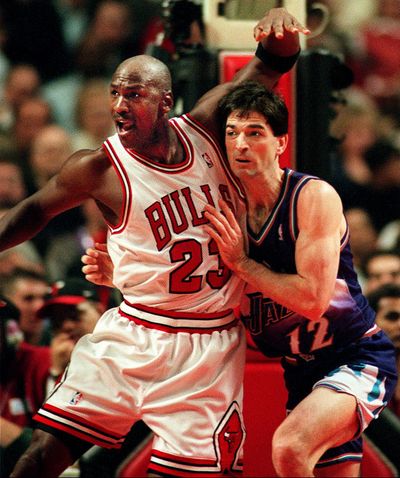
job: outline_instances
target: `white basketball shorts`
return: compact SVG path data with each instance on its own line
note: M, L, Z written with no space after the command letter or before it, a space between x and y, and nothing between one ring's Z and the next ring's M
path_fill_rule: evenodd
M216 476L224 472L239 472L242 468L242 449L245 436L242 415L242 387L246 347L244 330L231 311L197 316L136 307L123 303L121 307L109 310L100 319L93 333L82 337L75 347L69 365L60 382L35 416L38 426L60 430L105 448L121 447L126 435L137 420L142 419L155 433L152 458L149 470L158 474L179 472L179 476Z

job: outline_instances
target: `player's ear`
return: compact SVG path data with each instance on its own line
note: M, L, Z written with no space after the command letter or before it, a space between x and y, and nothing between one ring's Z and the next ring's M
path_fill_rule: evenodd
M285 151L288 144L288 134L286 134L277 137L278 144L277 149L277 154L280 155Z
M168 91L164 93L162 103L163 112L166 113L170 112L173 107L174 103L174 100L173 95L171 91Z

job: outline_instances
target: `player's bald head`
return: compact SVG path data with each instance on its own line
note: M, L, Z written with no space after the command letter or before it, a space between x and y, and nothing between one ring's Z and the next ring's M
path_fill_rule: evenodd
M158 88L162 91L170 91L172 87L171 84L171 76L168 67L161 61L149 55L139 55L127 59L118 66L113 76L113 81L117 79L124 79L130 82L134 82L150 84Z

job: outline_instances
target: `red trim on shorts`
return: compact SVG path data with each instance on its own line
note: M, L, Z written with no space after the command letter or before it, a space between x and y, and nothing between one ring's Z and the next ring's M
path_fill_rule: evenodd
M227 309L220 312L212 313L193 313L172 311L168 310L164 310L157 308L136 303L130 303L126 300L123 301L130 306L142 311L162 316L174 318L179 319L202 319L202 320L223 318L227 316L233 312L233 309Z
M54 406L46 403L45 402L32 419L45 425L62 431L94 444L107 448L120 448L126 437L125 435L118 435L103 427L94 424L83 418ZM53 416L46 416L47 412ZM94 436L96 434L101 436ZM84 428L83 430L78 428Z
M148 472L151 472L163 476L172 476L182 478L221 478L221 476L228 476L222 472L204 472L191 470L189 471L184 470L180 470L174 467L159 466L159 465L151 463L148 468ZM231 476L241 476L243 472L239 471L234 471Z
M179 456L167 453L159 450L153 449L152 452L152 456L164 459L179 464L183 464L201 466L216 466L216 460L195 458L189 457Z
M208 328L191 327L171 326L150 321L139 318L128 314L119 309L118 311L120 315L134 322L135 324L144 326L147 328L154 329L166 332L173 333L183 332L190 333L209 334L214 331L228 330L238 325L239 320L236 318L229 323L225 325L219 326L211 326Z
M95 437L92 435L79 431L71 426L54 421L46 417L41 416L37 413L33 418L34 420L47 426L67 433L80 439L105 448L110 449L118 449L122 447L122 443L116 443L112 444Z
M85 427L90 428L97 432L108 436L113 439L117 440L122 438L122 436L111 432L107 429L99 425L95 425L87 420L77 415L54 406L50 404L44 403L41 408L61 417L65 418Z

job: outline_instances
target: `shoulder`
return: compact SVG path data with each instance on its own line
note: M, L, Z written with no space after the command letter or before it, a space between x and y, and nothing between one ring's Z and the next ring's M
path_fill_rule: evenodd
M64 164L63 167L70 167L74 165L87 166L99 166L108 161L107 155L106 154L102 147L95 150L84 149L79 150L72 154L69 158Z
M310 179L304 186L301 191L301 199L303 202L307 202L315 200L322 200L333 201L334 203L341 204L341 201L339 195L333 186L326 181L322 179L316 177Z
M61 182L65 180L73 179L78 182L81 180L90 181L90 179L98 179L104 172L110 168L111 164L105 152L101 147L95 150L79 150L70 156L63 165L58 176L58 180Z
M328 182L318 179L308 181L304 186L299 194L298 207L298 216L299 224L306 225L311 228L318 228L322 229L326 226L327 228L331 224L336 226L340 224L343 219L343 209L342 202L339 195L333 187Z

